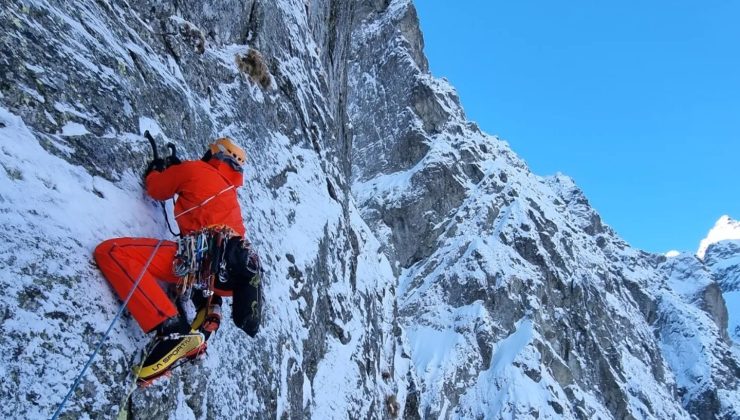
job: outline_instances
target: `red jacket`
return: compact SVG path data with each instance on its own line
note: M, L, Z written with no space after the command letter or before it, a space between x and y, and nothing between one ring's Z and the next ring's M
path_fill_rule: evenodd
M237 188L243 185L243 175L233 169L226 163L214 158L208 162L198 161L187 161L171 166L162 172L152 171L145 179L146 191L153 198L161 201L171 198L177 193L178 197L175 202L174 212L177 223L183 235L214 225L225 225L231 227L240 236L245 236L245 229L237 196Z

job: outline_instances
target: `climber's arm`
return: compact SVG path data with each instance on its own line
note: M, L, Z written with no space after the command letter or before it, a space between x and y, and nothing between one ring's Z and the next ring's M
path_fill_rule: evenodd
M153 170L145 177L145 185L147 193L156 200L162 201L171 198L178 193L183 182L188 180L193 169L192 162L183 162L183 163L170 166L162 171Z

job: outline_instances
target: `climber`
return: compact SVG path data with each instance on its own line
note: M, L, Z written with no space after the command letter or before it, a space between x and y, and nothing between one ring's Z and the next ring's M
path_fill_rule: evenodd
M128 303L129 310L145 333L157 331L137 375L141 384L162 375L178 365L203 353L206 347L206 340L220 325L222 296L233 296L232 317L235 324L253 338L259 327L262 301L259 258L247 240L236 189L243 185L243 167L246 161L246 153L229 138L221 138L210 144L202 160L188 161L153 159L145 172L145 187L148 194L156 200L166 200L176 195L174 214L181 236L177 242L163 241L157 249L158 240L149 238L121 238L106 240L95 249L94 255L100 269L122 299L126 296L151 257L151 262L146 268L137 289ZM160 286L157 279L177 286L177 305ZM188 302L189 297L196 311L192 323L188 318L183 302Z

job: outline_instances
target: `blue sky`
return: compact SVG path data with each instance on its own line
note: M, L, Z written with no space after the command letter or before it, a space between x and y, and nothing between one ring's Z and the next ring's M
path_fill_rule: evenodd
M433 75L447 78L457 89L468 117L488 133L502 136L539 176L561 172L573 177L608 224L633 246L658 253L673 249L694 251L717 219L724 214L740 219L740 1L723 0L687 1L531 1L469 0L461 1L415 0L425 38L425 49Z

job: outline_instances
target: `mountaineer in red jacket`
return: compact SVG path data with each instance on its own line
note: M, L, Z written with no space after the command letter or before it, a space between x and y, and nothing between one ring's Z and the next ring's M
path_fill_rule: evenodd
M121 298L127 296L136 280L144 274L128 305L128 309L145 332L156 331L156 336L138 373L140 381L146 382L168 372L180 360L194 357L204 352L207 338L220 326L222 296L233 296L232 317L235 324L253 337L259 328L262 299L259 258L245 238L245 229L238 201L237 190L243 183L243 166L246 161L246 153L228 138L220 138L211 145L201 161L172 162L167 168L163 159L152 160L145 176L146 191L155 200L165 200L176 196L174 212L181 236L177 242L163 241L157 250L158 240L147 238L122 238L106 240L95 249L94 256L101 270ZM177 304L173 302L156 280L177 285ZM191 323L187 316L185 308L190 300L197 311Z

